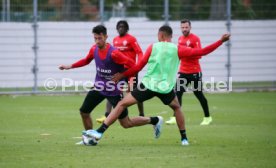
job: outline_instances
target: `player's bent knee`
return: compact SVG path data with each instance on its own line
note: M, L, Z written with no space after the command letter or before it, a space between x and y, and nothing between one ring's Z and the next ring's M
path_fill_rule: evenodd
M178 109L182 107L178 104L171 104L170 106L173 110L177 110Z
M132 127L131 123L124 121L120 121L120 124L123 128L128 129L126 128L131 128Z
M131 127L130 126L130 125L125 123L121 123L121 126L126 129Z
M125 108L127 107L127 103L123 101L119 101L121 102L118 102L117 106L119 106Z

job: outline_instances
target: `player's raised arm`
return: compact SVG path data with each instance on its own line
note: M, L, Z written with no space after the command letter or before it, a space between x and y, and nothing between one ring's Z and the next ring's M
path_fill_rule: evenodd
M230 34L226 34L222 35L221 39L216 42L201 49L194 49L181 46L178 46L178 55L180 59L184 57L191 56L202 56L206 55L210 53L216 49L224 42L229 40L230 36Z

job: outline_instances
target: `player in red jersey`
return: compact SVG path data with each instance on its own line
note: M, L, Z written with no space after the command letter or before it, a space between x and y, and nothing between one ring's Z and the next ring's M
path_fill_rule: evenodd
M178 82L182 85L177 89L176 87L176 92L180 105L182 105L182 96L185 91L186 93L186 89L189 84L193 84L193 92L199 101L202 107L204 113L204 117L203 120L200 125L209 125L212 121L212 117L210 116L207 99L205 97L202 91L202 74L201 67L199 61L200 58L201 60L201 56L196 56L198 57L186 57L181 60L179 71ZM181 30L184 36L180 36L178 40L178 45L183 46L184 46L191 48L196 48L200 49L201 45L200 38L194 34L190 32L191 28L191 24L190 20L186 19L185 19L181 21ZM176 122L175 117L171 117L170 120L166 121L166 124L175 124Z
M116 28L118 32L119 35L114 38L113 41L113 46L115 47L125 55L133 60L133 61L138 63L142 58L143 57L143 53L135 37L131 35L128 33L129 27L128 23L124 20L121 20L117 22ZM136 77L132 77L128 78L128 91L132 90L137 86L138 80L138 75L134 76ZM112 105L107 100L106 107L106 111L105 115L95 120L99 123L102 123L111 111ZM143 103L137 103L138 108L140 116L144 116L144 112Z

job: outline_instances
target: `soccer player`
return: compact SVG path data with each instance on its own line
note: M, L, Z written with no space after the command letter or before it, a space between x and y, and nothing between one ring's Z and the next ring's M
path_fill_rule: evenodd
M95 107L106 98L114 108L122 98L122 93L118 86L111 79L114 74L119 72L123 72L126 66L128 68L135 65L135 62L130 58L126 56L119 51L110 44L106 42L107 37L107 31L105 27L101 25L97 25L99 26L94 27L92 31L94 38L96 44L92 46L89 52L86 57L76 62L71 65L60 65L59 68L61 70L68 70L73 68L77 68L88 65L94 58L96 66L96 76L95 80L94 87L91 91L89 91L80 109L80 113L85 130L93 129L93 123L90 114ZM132 120L125 120L128 113L127 109L124 109L122 113L119 116L119 120L122 126L126 128L130 127L133 125L137 124L135 118ZM82 140L81 142L76 143L79 144L83 144ZM143 120L138 122L143 122Z
M125 55L130 58L135 62L139 62L143 56L143 53L135 37L128 33L129 29L129 26L126 20L121 20L117 22L116 28L119 35L114 38L113 41L113 46L123 53ZM136 87L138 83L138 74L134 77L129 77L128 80L128 91ZM106 107L106 111L105 115L95 120L99 123L102 123L106 118L111 111L112 106L107 100ZM143 103L138 102L137 104L140 116L144 116L144 112Z
M86 131L87 136L93 137L98 140L102 138L103 134L116 120L126 108L138 102L142 102L152 98L155 96L159 98L165 105L169 105L173 110L176 117L177 124L180 132L182 145L189 145L186 133L185 120L180 105L173 89L176 83L175 76L176 75L179 63L179 59L189 57L205 55L211 52L221 45L225 41L229 40L230 34L225 34L216 42L202 49L193 49L180 46L178 47L171 42L172 36L172 30L170 26L164 25L159 28L158 37L159 42L153 44L148 47L142 60L138 64L124 72L115 74L112 80L116 82L125 77L132 76L138 72L147 64L148 69L140 84L132 91L125 96L112 111L101 126L96 130L90 130ZM159 115L157 118L140 117L143 118L148 118L148 122L157 123L155 127L155 136L159 137L161 133L162 119ZM140 126L144 124L141 123Z
M202 73L199 61L200 58L201 60L201 56L196 56L198 57L186 57L181 60L178 76L178 84L181 84L177 87L175 87L179 103L182 105L182 96L189 84L192 84L193 88L192 89L194 94L199 101L203 110L204 114L204 116L203 121L199 124L202 125L209 125L212 121L212 117L210 116L207 99L205 97L202 90ZM191 24L190 20L186 19L185 19L181 21L181 30L183 35L179 37L178 41L178 45L193 48L201 48L201 45L200 38L194 34L190 32L191 30ZM170 120L166 121L166 124L175 124L176 122L175 117L171 117Z

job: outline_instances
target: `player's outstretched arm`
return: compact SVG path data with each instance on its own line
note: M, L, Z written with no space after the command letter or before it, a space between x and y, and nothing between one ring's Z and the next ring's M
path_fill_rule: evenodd
M61 70L69 70L69 69L82 67L88 65L93 59L93 57L92 56L88 54L86 58L81 59L78 61L70 65L60 65L59 68Z
M59 68L61 70L68 70L72 68L72 65L60 65Z
M183 57L192 56L203 56L208 54L212 52L216 49L224 42L228 41L230 38L230 34L223 34L221 38L216 42L212 44L208 45L208 46L201 49L197 49L189 48L182 46L178 46L178 55L181 60Z
M224 34L223 34L221 38L221 41L224 42L225 42L229 40L231 35L228 33Z
M94 58L94 52L95 46L93 46L90 50L86 57L70 65L60 65L59 68L61 70L69 70L69 69L82 67L88 65Z

